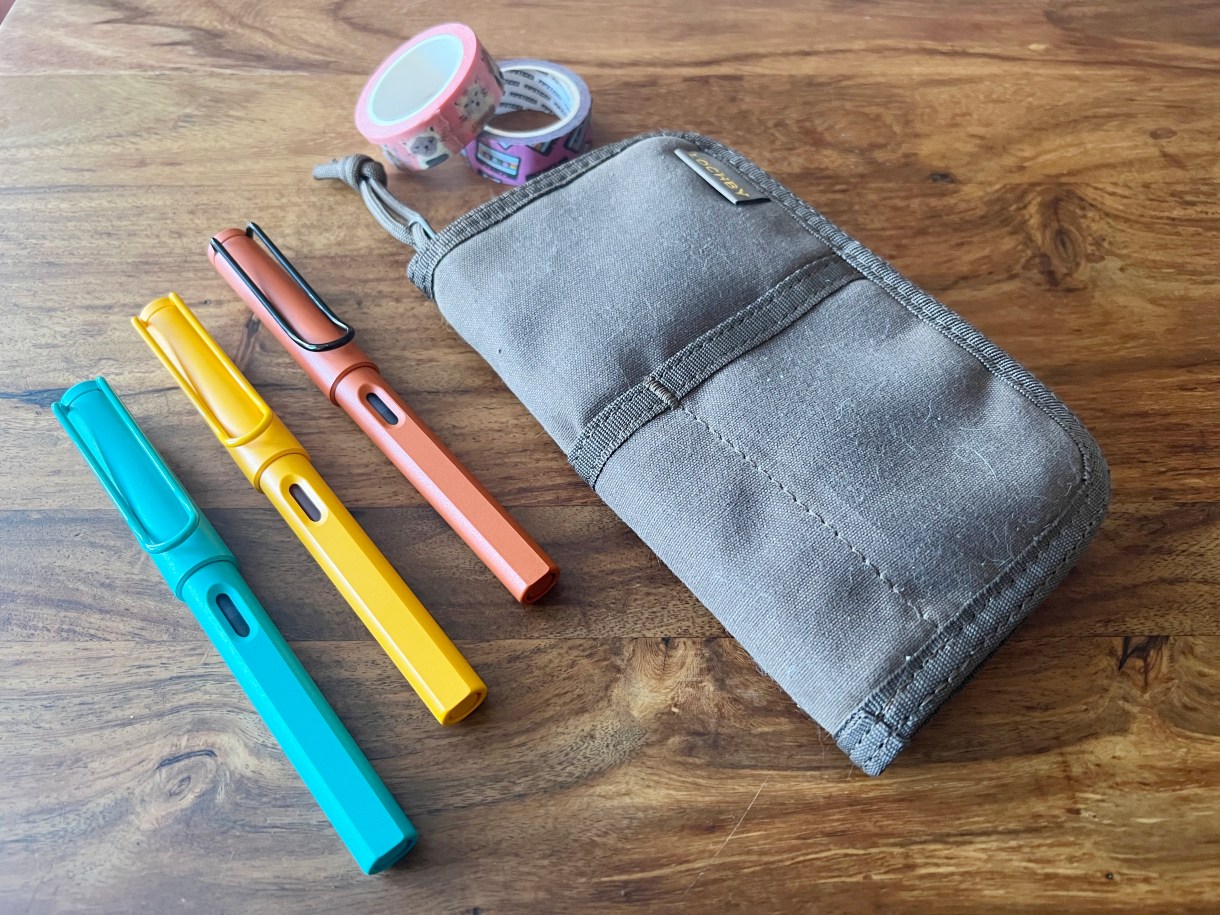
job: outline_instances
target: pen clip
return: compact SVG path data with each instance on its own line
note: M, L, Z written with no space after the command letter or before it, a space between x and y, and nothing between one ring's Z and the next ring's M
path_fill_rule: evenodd
M340 335L331 341L320 343L309 342L299 335L274 304L253 281L223 244L214 236L211 240L211 249L220 256L274 320L296 345L310 352L324 352L343 346L354 338L355 330L339 318L313 289L287 258L261 229L257 224L249 222L245 230L246 236L261 242L268 252L321 313L340 331Z
M139 317L133 317L132 322L138 333L171 374L216 436L226 448L235 448L246 444L255 439L269 427L275 417L269 406L232 362L177 294L172 292L167 296L171 304L191 327L200 342L210 353L215 363L244 395L259 414L259 419L251 429L232 436L188 377L181 371L174 358L165 351L149 331L147 321Z
M107 402L108 407L123 426L131 444L139 448L170 494L182 508L186 519L181 529L172 536L162 540L156 540L144 525L131 502L121 488L106 461L104 449L94 441L87 440L71 417L71 406L65 408L59 401L52 405L53 412L129 525L143 549L150 553L161 553L177 545L187 538L198 526L200 517L197 508L152 446L104 378L100 377L83 385L92 384Z

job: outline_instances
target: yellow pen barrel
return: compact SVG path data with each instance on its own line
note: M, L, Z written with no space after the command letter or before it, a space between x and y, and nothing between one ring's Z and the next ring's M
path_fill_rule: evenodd
M441 724L459 722L482 702L488 688L312 465L304 449L175 293L150 303L132 323L167 368L253 485L265 494Z
M487 693L487 687L425 608L304 456L288 454L269 465L261 478L262 490L439 721L447 725L462 719L479 705Z

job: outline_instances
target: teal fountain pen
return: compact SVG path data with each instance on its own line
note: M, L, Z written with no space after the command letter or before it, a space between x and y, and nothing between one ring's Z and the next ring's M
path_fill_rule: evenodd
M417 832L270 619L237 568L236 559L102 377L72 386L52 409L175 594L187 604L360 867L368 874L380 871L403 857L416 842Z

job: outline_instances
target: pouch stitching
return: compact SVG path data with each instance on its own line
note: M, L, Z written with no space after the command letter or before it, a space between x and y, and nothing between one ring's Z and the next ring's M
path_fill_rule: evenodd
M866 566L899 600L903 606L910 610L926 623L936 625L925 613L914 605L901 591L895 582L872 560L862 552L822 515L799 497L795 493L752 458L739 446L685 405L680 404L671 392L655 381L655 386L663 388L663 393L656 392L652 383L648 387L674 409L688 415L783 493L796 505L825 528Z
M995 634L1012 623L1027 610L1035 595L1031 594L992 628L978 635L971 646L967 647L967 654L961 664L947 674L945 680L923 699L920 704L897 725L895 730L900 733L942 692L948 688L957 675L965 669L976 654L983 649ZM907 681L882 712L883 719L888 711L903 694L910 689L913 682L927 665L950 643L947 639L938 650L930 653L918 667L912 670ZM1055 577L1073 558L1074 549L1070 549L1055 567L1051 569L1045 577L1049 579ZM1073 548L1090 539L1101 519L1099 519L1085 528L1080 537L1073 541ZM959 634L963 633L978 615L977 612L968 623L964 623Z
M679 364L687 359L692 351L705 349L707 345L741 323L760 308L764 307L787 290L815 267L827 258L836 256L831 252L799 267L738 311L696 340L688 343L667 359L645 379L644 385L653 380L657 374L675 369ZM638 389L638 384L629 387L590 421L569 453L569 461L574 464L579 460L593 435L611 417L607 414L620 410ZM644 423L639 423L637 428L625 434L610 452L620 446ZM598 463L603 466L609 454Z
M862 708L858 714L867 715L873 722L843 749L849 753L865 741L877 726L885 727L890 733L897 733L951 681L953 677L968 665L969 661L994 635L1023 611L1033 599L1034 595L1027 596L1015 609L978 637L980 641L970 649L966 658L913 713L896 726L885 717L890 710L909 690L920 673L947 648L955 642L951 641L970 628L999 592L998 591L986 599L979 601L968 615L945 626L941 631L944 641L921 661L918 666L910 669L880 713ZM1025 557L1025 565L1029 564L1056 542L1052 536L1037 544L1034 556ZM1071 544L1075 547L1086 541L1101 519L1093 523ZM1068 549L1063 559L1045 577L1050 578L1069 562L1074 550ZM1065 512L1056 521L1070 516Z
M876 747L870 755L864 762L860 764L860 768L867 773L874 759L881 755L882 750L886 751L886 755L890 755L891 747L896 745L895 754L905 746L906 741L896 734L892 732L888 732L884 739L878 743Z
M710 138L690 134L715 148L711 151L724 155L732 165L765 188L780 193L771 195L771 199L788 210L796 222L812 235L831 246L837 254L884 290L893 301L933 327L955 345L974 356L988 372L1000 380L1055 422L1078 450L1082 469L1079 482L1087 480L1091 470L1090 458L1078 436L1056 415L1004 372L998 371L984 360L978 351L981 344L991 351L991 358L1002 357L1019 370L1018 365L992 342L958 316L952 316L975 333L981 340L970 341L958 335L963 328L946 328L937 315L929 313L925 305L916 303L902 286L907 285L937 306L943 309L932 297L918 289L880 257L844 232L746 157ZM847 250L854 245L873 259L877 263L862 263L856 252ZM815 223L821 223L842 238L842 242L822 231ZM1045 386L1033 379L1034 383L1045 391Z
M1001 618L993 627L980 634L959 665L951 671L937 687L925 697L918 707L897 724L891 723L886 716L890 708L910 690L921 671L952 643L949 639L928 655L920 666L912 670L903 686L895 693L878 717L871 715L873 722L853 743L848 753L880 726L885 728L888 737L877 745L867 759L860 763L860 767L867 772L873 762L893 740L904 744L910 737L903 733L915 718L919 717L925 708L954 683L958 675L969 666L976 656L989 645L996 635L1022 616L1037 595L1034 591L1005 617ZM1100 518L1085 529L1080 537L1075 539L1058 564L1045 576L1048 580L1053 578L1076 557L1076 548L1090 539L1100 522ZM953 636L962 634L977 618L980 608Z
M990 588L997 588L988 598L979 601L967 615L943 627L938 634L944 640L923 658L917 667L911 668L879 714L863 708L855 714L864 714L873 719L851 743L843 748L849 755L880 726L904 745L909 736L900 733L941 693L952 685L957 676L970 665L979 652L992 642L996 634L1014 622L1040 595L1039 589L1027 595L1014 610L972 640L973 645L957 667L952 670L921 703L919 707L896 726L885 717L893 706L910 692L922 671L952 645L959 644L953 640L967 631L994 600L1007 589L1011 581L997 587L995 583L999 578L1016 575L1016 562L980 591L980 595ZM1059 544L1056 537L1047 535L1055 528L1064 529L1073 518L1079 502L1089 496L1090 488L1079 488L1068 506L1044 528L1031 544L1033 555L1020 557L1021 564L1027 568L1050 548ZM1104 514L1099 514L1070 542L1059 562L1040 579L1049 582L1077 558L1079 549L1091 539L1102 520ZM865 770L880 753L887 738L859 766Z
M869 725L852 740L846 744L840 744L841 749L850 755L869 735L879 725L886 724L874 714L866 709L861 709L854 715L861 716L866 716L871 719Z
M609 458L636 432L659 414L639 404L639 394L653 380L666 382L682 397L737 359L772 339L849 283L863 277L834 252L828 252L802 265L734 314L671 356L642 381L628 388L603 408L587 425L567 455L569 461L590 486L594 486ZM710 370L704 367L687 377L681 377L695 356L769 307L800 283L817 275L818 269L837 262L843 272L837 276L831 273L820 288L811 291L809 298L796 303L784 314L773 316L770 322L713 360ZM623 411L634 411L635 415L626 417L624 426L609 439L599 443L600 447L591 460L586 457L590 445L603 431L610 429Z

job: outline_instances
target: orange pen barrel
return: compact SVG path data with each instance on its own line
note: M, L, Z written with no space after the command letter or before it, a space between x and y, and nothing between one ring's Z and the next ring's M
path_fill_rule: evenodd
M556 582L560 569L420 418L389 387L378 368L350 338L350 329L311 300L307 284L297 282L274 258L247 233L233 227L217 234L208 255L214 267L321 390L346 412L520 602L529 604L544 595ZM235 271L228 258L236 263L249 282ZM275 309L270 312L258 293ZM251 230L270 243L253 225Z

